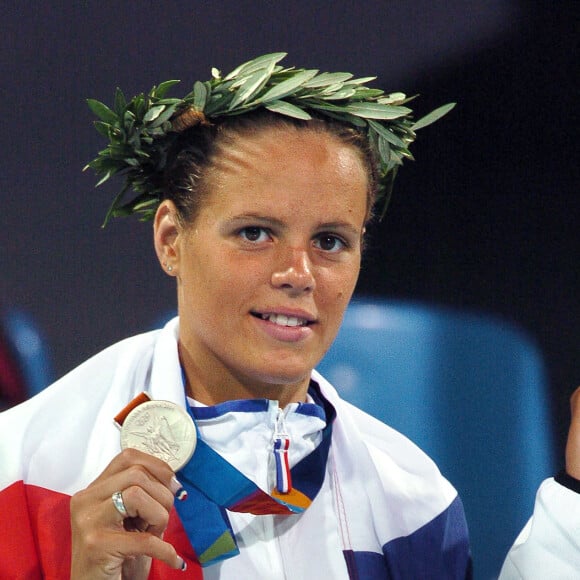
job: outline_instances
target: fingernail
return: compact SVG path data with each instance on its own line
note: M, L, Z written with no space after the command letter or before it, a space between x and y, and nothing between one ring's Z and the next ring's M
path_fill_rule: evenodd
M177 495L183 488L182 484L179 481L175 476L173 476L170 482L170 489L174 495Z
M187 570L187 564L183 558L179 557L178 557L181 562L180 569L183 572Z

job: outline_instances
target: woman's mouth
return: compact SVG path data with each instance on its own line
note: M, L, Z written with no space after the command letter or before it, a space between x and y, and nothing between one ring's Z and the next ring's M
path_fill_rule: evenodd
M281 328L293 328L298 329L303 328L307 328L313 325L317 322L315 317L306 312L299 312L267 310L269 311L251 311L250 314L254 317L274 325Z
M259 314L258 316L264 320L271 322L280 326L296 327L297 326L306 326L311 323L306 319L293 316L288 316L283 314L271 313L265 314Z

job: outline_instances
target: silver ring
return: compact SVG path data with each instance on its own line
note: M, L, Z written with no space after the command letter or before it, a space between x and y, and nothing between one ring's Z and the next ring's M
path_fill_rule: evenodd
M129 517L126 507L124 503L121 490L116 492L111 495L111 498L114 506L121 516L125 518Z

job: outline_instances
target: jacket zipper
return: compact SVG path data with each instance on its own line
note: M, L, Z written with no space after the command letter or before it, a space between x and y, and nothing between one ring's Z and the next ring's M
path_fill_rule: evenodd
M291 493L292 488L292 482L289 461L290 438L286 430L285 421L285 417L283 409L278 408L276 417L273 438L273 452L275 461L276 475L276 492L283 494Z

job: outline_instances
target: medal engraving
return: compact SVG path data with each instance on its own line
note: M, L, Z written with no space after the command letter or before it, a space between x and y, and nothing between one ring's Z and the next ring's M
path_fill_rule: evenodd
M121 431L121 445L123 449L134 448L154 456L168 463L173 470L177 471L187 463L193 454L196 445L197 437L194 423L188 413L181 407L168 401L153 400L141 404L129 413L123 423Z

